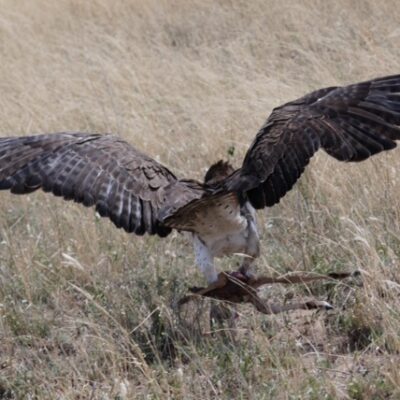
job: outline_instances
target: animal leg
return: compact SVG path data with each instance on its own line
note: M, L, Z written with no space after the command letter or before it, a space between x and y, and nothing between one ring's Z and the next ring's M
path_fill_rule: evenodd
M329 310L333 309L333 306L327 302L323 301L313 300L301 302L296 302L288 304L277 304L273 303L271 304L264 301L257 296L252 296L249 300L256 308L259 312L266 314L276 314L281 313L286 311L299 310L309 310L316 309Z
M193 241L194 245L195 255L196 262L206 279L209 284L218 281L219 277L216 270L214 263L214 258L210 250L202 240L196 235L194 235L194 239Z
M276 283L287 284L306 283L319 280L339 280L347 278L352 276L356 276L360 273L357 271L352 272L344 272L323 274L311 273L297 273L287 274L276 278L264 276L261 276L257 278L251 278L248 283L252 287L256 289L263 285Z
M244 258L237 272L238 272L246 277L246 278L251 279L255 279L255 259L249 256Z
M243 259L242 263L238 271L246 277L250 279L255 277L255 261L260 255L260 244L259 237L255 220L255 213L252 219L249 219L249 226L247 242L245 253L246 255Z

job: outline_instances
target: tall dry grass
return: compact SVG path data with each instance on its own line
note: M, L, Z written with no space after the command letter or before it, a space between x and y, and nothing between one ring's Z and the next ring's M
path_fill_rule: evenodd
M279 300L312 295L332 301L337 309L328 313L300 312L277 316L263 316L246 306L241 306L239 326L234 334L223 329L211 333L206 319L208 305L179 314L172 305L190 285L202 282L189 247L178 233L162 241L152 237L137 238L116 230L110 222L97 219L93 211L38 193L23 198L0 193L0 398L24 399L128 399L132 398L211 399L217 398L268 399L339 399L399 398L400 305L399 152L394 151L358 165L343 165L319 153L295 189L278 205L260 214L263 249L258 271L271 274L292 271L363 270L362 282L354 280L341 284L324 283L306 286L265 288L264 295ZM209 164L234 150L234 162L238 167L248 145L272 108L318 87L348 83L400 71L400 11L397 1L252 1L206 0L87 1L2 0L0 11L0 136L68 130L115 132L165 164L181 176L200 178ZM220 268L234 268L236 260L221 260Z

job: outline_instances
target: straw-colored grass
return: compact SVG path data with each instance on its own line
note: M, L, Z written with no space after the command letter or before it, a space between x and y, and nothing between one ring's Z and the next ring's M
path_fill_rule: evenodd
M173 305L189 286L204 283L194 264L192 250L178 233L161 240L155 237L136 238L118 230L108 221L98 219L93 211L39 192L23 198L0 192L0 397L15 399L233 399L375 399L400 397L400 271L399 264L400 248L400 152L396 150L360 164L341 164L320 152L295 188L276 206L258 214L262 235L262 256L258 263L259 272L271 274L297 270L324 272L332 270L363 270L362 281L353 280L340 284L322 283L305 286L266 288L263 294L282 302L291 297L315 296L333 302L337 309L327 313L301 312L265 317L247 306L239 306L240 318L236 332L211 332L207 322L207 301L195 316L192 312L179 315ZM72 130L116 133L171 168L178 176L201 178L209 163L228 156L237 167L254 135L273 107L320 87L353 82L400 72L400 8L397 1L349 0L328 1L204 0L83 1L79 0L2 0L0 15L0 136ZM236 260L220 260L220 268L236 268Z

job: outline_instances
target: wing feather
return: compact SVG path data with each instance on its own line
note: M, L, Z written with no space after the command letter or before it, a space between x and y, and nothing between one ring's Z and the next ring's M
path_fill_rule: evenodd
M396 140L400 140L400 75L393 75L343 87L331 87L318 90L275 109L258 133L246 155L241 169L219 184L220 189L245 193L255 208L275 205L290 190L301 175L313 154L321 147L330 155L341 161L361 161L381 152L396 147Z
M32 192L40 188L68 200L73 200L86 206L95 206L100 216L109 217L116 226L139 235L146 233L167 236L174 226L164 224L158 215L171 216L182 207L205 194L201 185L188 184L179 180L165 167L148 157L117 137L106 135L74 133L60 133L25 137L0 138L0 190L9 190L13 193L24 194Z

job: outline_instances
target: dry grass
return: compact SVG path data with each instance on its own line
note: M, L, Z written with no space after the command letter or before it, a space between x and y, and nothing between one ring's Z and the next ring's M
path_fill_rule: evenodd
M399 398L400 302L399 150L358 165L342 165L319 153L297 187L277 206L261 214L263 253L258 265L261 272L349 270L363 269L363 287L353 283L267 288L265 295L283 300L292 296L314 295L337 304L336 311L323 314L307 312L265 317L244 306L236 337L225 331L209 334L206 322L189 314L179 316L171 305L191 285L202 282L191 253L180 234L164 239L130 237L105 220L98 220L93 212L40 193L22 198L0 193L0 398L24 399L129 399L133 398L210 399L218 398L265 399L340 399ZM115 132L172 168L181 176L200 178L208 164L225 156L233 146L237 166L259 126L273 107L318 87L347 83L400 71L400 9L397 1L310 1L148 0L144 1L2 0L0 18L0 132L1 136L67 130ZM221 260L221 266L233 268L232 260Z

